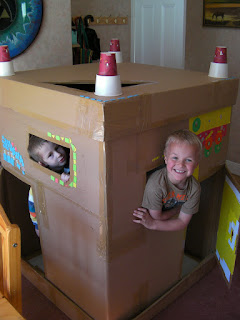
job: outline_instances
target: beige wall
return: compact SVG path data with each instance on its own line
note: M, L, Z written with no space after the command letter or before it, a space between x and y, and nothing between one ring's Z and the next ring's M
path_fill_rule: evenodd
M209 70L210 63L213 59L216 45L228 46L228 55L229 77L239 77L240 73L240 61L239 57L240 45L239 38L240 40L240 28L220 28L204 27L202 26L203 6L203 0L187 0L187 14L186 37L186 54L185 65L186 69L208 72ZM233 109L231 130L230 135L230 142L228 154L228 159L232 161L240 163L240 132L239 128L240 118L240 95L236 104Z
M91 26L97 33L97 34L100 39L101 52L109 51L110 40L113 38L118 38L120 41L120 46L122 53L124 62L129 62L130 60L130 16L131 9L130 11L131 4L131 0L89 0L85 1L81 0L71 0L72 6L72 17L81 16L85 17L86 15L90 14L94 16L128 16L128 25L106 25L96 26L98 25Z
M39 33L34 41L25 52L13 59L14 69L16 71L20 71L27 70L72 64L71 23L71 0L43 0L43 18L41 27Z

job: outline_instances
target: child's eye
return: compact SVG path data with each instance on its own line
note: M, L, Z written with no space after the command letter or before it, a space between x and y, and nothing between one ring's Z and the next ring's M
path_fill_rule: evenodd
M179 159L175 156L171 158L174 160L176 160Z
M186 159L186 162L192 162L192 159Z
M53 154L54 153L49 153L48 158L50 158Z

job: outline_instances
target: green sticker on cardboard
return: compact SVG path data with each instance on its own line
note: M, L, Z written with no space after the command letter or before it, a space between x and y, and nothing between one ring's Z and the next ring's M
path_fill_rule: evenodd
M193 127L192 128L194 132L196 132L200 129L201 123L201 119L200 118L196 118L193 122Z

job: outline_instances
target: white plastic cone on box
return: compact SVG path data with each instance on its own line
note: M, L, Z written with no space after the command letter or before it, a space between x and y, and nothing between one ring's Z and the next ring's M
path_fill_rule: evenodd
M226 63L219 63L211 62L210 64L209 73L209 77L220 78L228 78L228 64Z

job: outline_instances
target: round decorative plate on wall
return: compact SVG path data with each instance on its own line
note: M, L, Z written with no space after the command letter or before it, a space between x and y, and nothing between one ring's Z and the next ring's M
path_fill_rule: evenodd
M34 40L37 35L41 25L43 12L43 7L42 0L0 0L0 45L8 45L11 58L16 57L28 48Z

